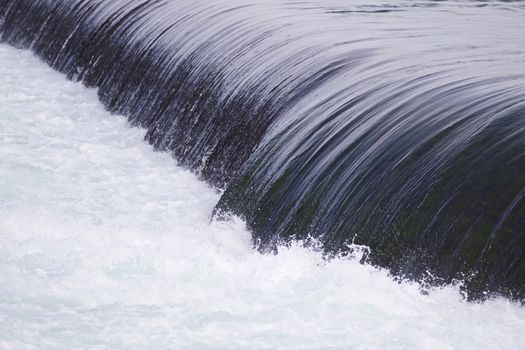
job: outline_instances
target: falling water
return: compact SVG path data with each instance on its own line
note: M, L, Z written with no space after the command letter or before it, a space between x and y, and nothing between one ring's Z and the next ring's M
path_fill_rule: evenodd
M370 247L368 261L401 276L417 279L432 277L430 283L448 283L461 279L470 298L484 298L489 291L522 301L525 291L525 66L524 5L519 2L495 1L385 1L379 5L364 1L194 0L1 0L0 5L0 31L2 41L21 48L29 48L52 67L89 87L98 87L98 97L109 111L127 116L131 124L147 129L145 138L158 150L171 152L179 164L225 192L215 210L217 217L237 216L244 219L260 252L278 251L295 242L315 240L327 257L348 253L351 243Z
M97 100L96 92L68 81L27 52L0 45L0 267L0 349L350 349L524 349L525 314L522 307L500 297L482 304L465 302L456 285L430 290L428 295L422 294L420 284L395 282L386 271L359 262L359 257L337 258L327 262L323 255L296 245L281 249L278 255L261 254L252 249L251 236L241 220L209 221L220 194L176 164L168 154L155 152L142 141L145 130L127 127L125 118L109 114Z

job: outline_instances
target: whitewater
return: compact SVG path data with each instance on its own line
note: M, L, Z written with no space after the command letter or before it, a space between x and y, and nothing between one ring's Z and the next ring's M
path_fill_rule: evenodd
M0 44L0 349L525 349L525 309L503 298L495 298L482 304L465 302L457 286L431 289L427 295L417 283L397 282L385 271L359 262L359 256L324 260L321 254L298 245L281 249L277 255L258 253L253 247L251 236L240 218L218 221L211 218L220 193L177 164L169 154L155 152L143 141L144 130L129 127L125 118L105 111L94 90L69 81L27 52Z

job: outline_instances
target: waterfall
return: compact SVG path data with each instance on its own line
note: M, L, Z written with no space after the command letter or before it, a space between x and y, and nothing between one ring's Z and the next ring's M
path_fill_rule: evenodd
M259 250L271 252L292 241L318 241L328 257L348 251L350 242L370 247L369 261L400 276L419 279L432 274L434 284L463 279L470 298L481 298L489 291L522 300L525 296L525 47L524 4L511 2L449 1L385 1L381 5L363 1L191 0L0 0L0 39L12 45L30 49L55 69L88 86L97 87L100 100L112 112L127 116L131 124L147 129L146 139L156 150L169 152L184 166L224 192L216 210L218 218L233 212L246 220Z

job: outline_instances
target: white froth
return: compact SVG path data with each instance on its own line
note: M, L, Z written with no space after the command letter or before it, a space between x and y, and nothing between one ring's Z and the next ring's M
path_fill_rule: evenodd
M128 127L124 118L107 113L98 101L95 91L68 81L29 53L0 45L0 349L370 349L525 349L525 310L501 298L482 304L465 303L454 286L433 291L427 296L421 294L416 284L394 282L385 272L349 259L338 259L327 263L315 252L299 247L283 248L278 256L260 254L252 249L250 236L241 220L214 222L209 217L220 195L187 171L181 169L169 155L156 153L143 140L143 130Z

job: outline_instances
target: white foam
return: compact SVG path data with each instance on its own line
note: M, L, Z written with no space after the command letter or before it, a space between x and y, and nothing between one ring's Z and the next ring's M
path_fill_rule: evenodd
M252 249L250 235L240 220L213 223L209 218L220 194L178 166L169 155L156 153L142 140L144 131L128 127L124 118L111 115L102 108L94 91L68 81L26 52L0 45L0 349L7 349L119 349L274 349L525 349L525 310L517 305L498 299L481 305L463 302L456 287L447 287L422 296L416 284L394 282L385 272L349 259L338 259L327 263L315 252L299 247L283 248L278 256L260 255Z

